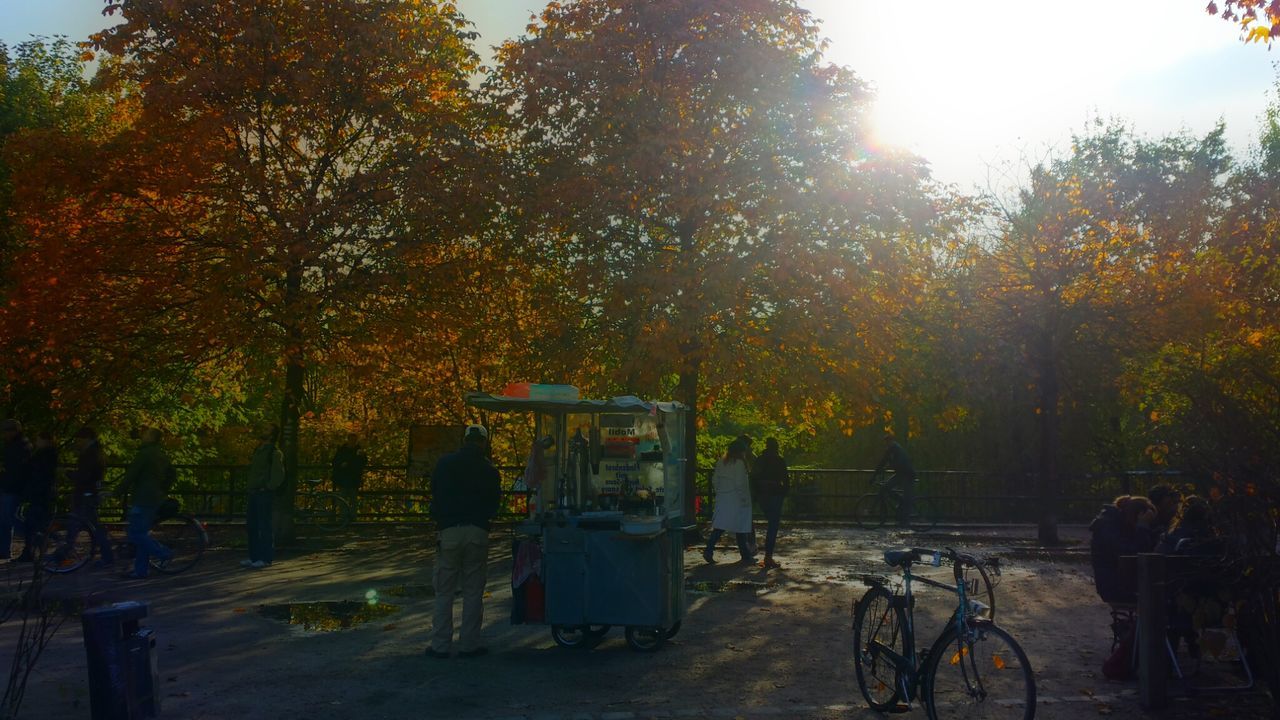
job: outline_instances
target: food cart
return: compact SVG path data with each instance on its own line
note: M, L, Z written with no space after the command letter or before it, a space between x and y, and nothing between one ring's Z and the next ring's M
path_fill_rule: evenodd
M636 651L654 651L679 631L685 608L683 569L685 434L687 407L675 402L649 402L630 396L601 400L576 399L577 391L537 391L541 388L563 388L567 386L534 386L528 397L469 393L465 403L487 411L533 413L535 437L525 472L515 489L528 492L528 515L517 527L513 547L513 623L550 625L554 642L563 647L592 647L614 626L624 626L627 644Z

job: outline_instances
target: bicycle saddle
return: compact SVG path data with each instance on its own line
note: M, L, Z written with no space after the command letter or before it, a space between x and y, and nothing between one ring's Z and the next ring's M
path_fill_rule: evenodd
M887 565L905 568L917 560L917 552L910 550L888 550L884 552L884 560Z

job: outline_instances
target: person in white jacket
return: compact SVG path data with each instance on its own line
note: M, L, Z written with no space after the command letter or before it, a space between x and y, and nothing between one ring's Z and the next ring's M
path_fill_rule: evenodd
M714 549L722 534L727 531L735 533L742 563L754 563L755 558L750 549L752 527L752 506L749 487L749 476L746 456L748 449L747 444L740 439L731 443L725 455L716 465L712 479L715 496L715 503L712 525L713 529L703 553L706 563L715 563Z

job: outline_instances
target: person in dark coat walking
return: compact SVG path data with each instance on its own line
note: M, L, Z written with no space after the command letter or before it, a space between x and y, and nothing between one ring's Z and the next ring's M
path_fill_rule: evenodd
M40 432L36 437L35 448L30 459L27 484L21 499L27 506L24 524L25 546L18 561L34 561L43 557L43 552L37 552L44 540L44 536L52 519L52 514L57 476L58 452L50 432Z
M336 491L346 499L350 513L354 516L356 512L358 492L362 484L364 470L367 463L367 456L360 446L356 433L351 433L336 451L331 462L333 485Z
M135 456L115 490L115 494L120 497L129 496L127 537L136 549L133 570L125 574L125 578L138 579L147 577L149 570L149 560L153 555L164 561L172 557L172 552L152 537L150 532L161 504L164 500L173 476L173 469L168 456L161 444L162 434L158 428L146 428L142 434L142 442Z
M18 420L10 418L0 422L0 512L0 559L6 559L10 557L13 532L15 525L17 511L26 489L30 469L29 464L32 451L31 445L22 432L22 425Z
M87 426L77 431L74 437L78 454L76 466L70 474L73 486L71 505L73 516L91 522L95 530L91 543L98 548L99 560L95 562L97 567L109 567L114 563L113 551L107 531L97 521L105 481L106 459L95 430ZM67 545L63 553L68 553L77 541L80 533L87 528L77 522L68 528Z
M285 474L282 451L276 445L279 432L277 425L271 424L258 429L258 443L251 458L247 483L248 505L246 517L249 557L241 562L242 567L260 569L271 565L274 560L273 504L276 491L283 483Z
M489 521L498 513L501 499L500 474L487 457L488 431L481 424L467 427L461 449L439 459L431 476L431 518L435 522L438 534L436 562L433 575L435 597L431 643L426 652L427 657L448 658L453 638L453 610L455 590L460 583L463 597L463 607L459 637L459 657L472 657L485 654L487 650L479 644L483 615L483 598L486 576Z
M767 529L765 543L765 554L760 566L767 569L780 567L773 557L784 501L790 489L789 474L786 460L780 455L779 444L776 438L770 437L766 439L766 447L761 455L757 457L752 471L753 483L753 491L767 520Z

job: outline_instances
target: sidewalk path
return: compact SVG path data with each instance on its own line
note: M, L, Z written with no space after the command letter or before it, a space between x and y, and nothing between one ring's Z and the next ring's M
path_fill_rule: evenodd
M770 572L730 563L735 554L725 547L720 565L706 566L695 549L685 555L691 586L729 591L691 591L682 631L655 654L631 652L617 627L593 650L565 650L554 645L546 626L510 626L510 536L495 531L491 547L484 635L491 654L479 658L436 660L423 656L432 606L430 536L421 529L367 529L309 549L283 550L275 566L257 571L240 569L241 550L213 550L187 574L130 582L90 570L50 579L49 593L93 596L104 601L147 600L153 607L146 624L157 632L163 718L189 720L404 720L409 717L455 720L630 720L644 718L880 718L865 707L856 685L849 645L850 605L863 591L858 575L883 571L879 557L884 547L950 546L1005 555L1007 568L997 587L998 621L1020 639L1036 671L1040 718L1140 717L1134 685L1106 682L1099 671L1110 646L1109 616L1093 592L1089 566L1079 548L1044 553L1032 548L1033 527L948 530L913 536L829 526L802 526L783 533L777 553L785 568ZM22 717L70 720L90 717L84 653L78 619L72 618L54 639L29 686ZM368 599L394 604L398 610L349 629L323 633L263 616L260 607L312 601L364 601ZM920 595L918 614L922 642L931 642L945 616L944 599L926 591ZM1176 700L1167 717L1207 717L1205 701ZM5 663L17 632L11 622L0 629L0 661ZM1085 540L1082 528L1066 528L1063 534L1070 543ZM1235 697L1236 709L1258 705ZM0 578L15 570L0 565Z

